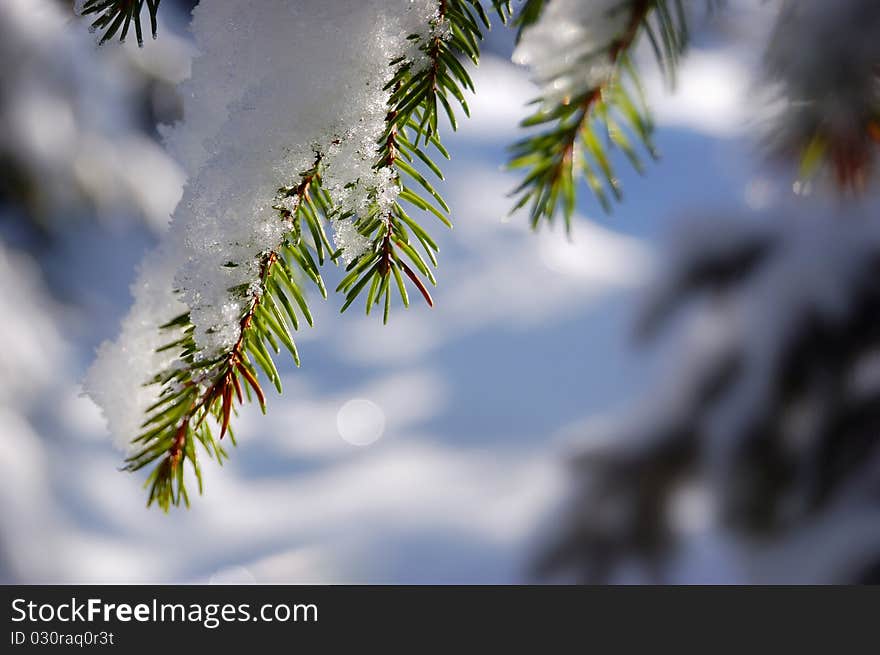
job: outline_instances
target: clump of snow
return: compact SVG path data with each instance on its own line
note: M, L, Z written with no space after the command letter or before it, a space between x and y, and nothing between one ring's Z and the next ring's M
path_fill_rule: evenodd
M348 265L362 254L368 250L371 244L371 240L359 233L355 224L351 221L343 219L333 220L333 234L335 247L342 249L342 258L345 264Z
M614 41L622 35L630 19L630 3L619 0L551 0L543 11L538 22L526 29L512 59L515 63L529 67L546 103L553 105L584 93L605 83L614 69L608 51Z
M188 169L190 179L172 222L171 238L183 244L184 262L174 278L196 327L195 338L205 357L213 357L234 343L239 333L238 321L250 298L230 288L245 288L259 279L261 254L278 248L289 229L273 207L277 188L297 181L299 174L311 168L319 152L324 168L323 182L342 221L351 221L376 199L383 205L394 201L397 184L393 175L374 167L387 113L388 92L382 90L394 71L388 63L412 46L408 34L428 34L438 5L427 0L374 0L366 2L290 2L271 0L255 6L217 0L200 4L194 13L193 32L201 55L194 61L192 79L185 84L185 120L166 134L170 146ZM337 221L334 234L348 261L360 255L368 244L355 230Z
M120 336L113 342L104 342L99 348L96 360L89 370L82 388L102 410L115 445L122 449L128 449L132 439L140 433L146 410L157 398L160 386L145 384L155 375L173 364L177 354L174 349L157 353L158 348L180 336L166 330L161 332L158 327L187 310L172 291L173 274L179 259L179 249L172 243L167 243L147 255L141 263L139 274L131 289L135 302L122 324Z
M169 338L157 332L157 326L188 308L202 358L213 358L234 344L240 333L239 322L258 286L262 257L280 246L291 227L278 209L278 189L295 185L320 156L324 172L323 185L334 201L334 238L349 262L371 245L354 227L353 220L369 206L386 212L396 197L398 182L392 170L374 167L387 113L388 92L382 90L394 71L388 62L413 50L413 33L426 40L438 29L436 0L347 0L338 2L265 0L257 4L226 0L203 0L193 13L192 29L199 54L192 64L192 77L181 85L185 120L163 131L169 148L185 169L189 179L160 251L144 260L141 278L134 287L135 304L116 343L103 345L86 385L90 394L103 409L118 440L132 439L158 386L141 386L173 361L153 351Z

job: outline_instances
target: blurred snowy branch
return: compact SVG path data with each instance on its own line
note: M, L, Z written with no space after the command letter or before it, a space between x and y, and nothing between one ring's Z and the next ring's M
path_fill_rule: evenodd
M876 500L880 455L877 432L880 422L880 228L875 220L856 211L843 222L836 216L788 216L769 222L716 220L685 225L667 254L669 265L647 298L641 329L642 338L659 339L662 327L671 323L685 336L647 404L637 405L590 437L573 462L576 491L565 514L561 530L545 552L541 570L589 581L614 580L629 558L646 565L656 580L663 580L670 558L689 537L688 530L705 531L709 526L744 537L743 550L760 549L763 542L781 546L834 512L879 511ZM880 532L871 543L854 544L859 562L846 550L811 574L815 580L857 581L877 564ZM696 493L702 504L695 524L680 509ZM799 580L797 560L774 572L780 580Z
M146 219L157 231L164 228L184 180L181 170L153 138L154 128L149 120L138 120L149 106L150 93L176 81L184 72L162 63L170 58L164 53L185 47L171 37L152 55L132 55L125 49L98 52L86 34L70 28L71 14L52 0L9 0L0 5L0 55L13 64L6 66L0 79L0 196L12 206L21 208L21 216L50 232L64 228L77 214L96 209L101 216L129 215Z

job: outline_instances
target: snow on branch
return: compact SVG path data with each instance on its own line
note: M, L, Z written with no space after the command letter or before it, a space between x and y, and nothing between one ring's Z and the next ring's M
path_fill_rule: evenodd
M193 31L200 54L194 62L191 79L183 84L184 122L164 131L168 146L188 172L189 180L162 247L146 259L134 291L135 303L117 342L103 345L86 381L87 391L103 409L118 443L133 441L127 467L134 471L151 464L149 500L165 508L188 501L182 462L188 460L202 488L196 444L221 461L227 454L213 434L232 436L231 418L245 398L256 397L265 412L265 395L258 379L265 377L281 392L281 381L270 352L286 348L300 362L292 334L303 320L312 323L303 282L310 281L326 296L319 268L326 260L344 260L350 271L339 288L347 293L343 311L365 289L368 310L383 298L387 321L393 280L405 304L409 303L404 277L432 304L421 275L434 282L428 264L413 246L419 245L434 266L437 246L410 214L414 209L429 212L448 225L448 206L414 164L442 177L427 148L449 157L439 140L438 107L455 128L454 103L468 113L463 90L474 88L459 58L479 59L480 25L488 28L488 19L478 2L458 0L379 0L340 2L266 0L258 5L222 0L203 0L194 13Z
M530 68L541 91L538 110L523 123L524 127L542 126L541 131L514 144L510 168L525 170L525 178L512 194L519 196L515 210L528 204L533 227L543 220L551 221L561 206L568 227L576 199L576 177L581 174L607 211L610 206L608 191L619 200L621 193L619 182L612 168L605 140L622 150L639 171L642 166L633 142L641 142L653 157L652 127L631 56L642 34L646 34L660 63L671 77L689 38L685 13L681 3L656 0L553 0L528 3L519 18L525 27L513 60Z

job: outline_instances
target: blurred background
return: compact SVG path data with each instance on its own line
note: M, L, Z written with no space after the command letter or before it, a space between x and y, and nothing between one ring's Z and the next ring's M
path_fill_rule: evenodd
M142 255L155 244L181 194L183 174L160 144L156 125L181 118L175 85L187 76L194 51L186 27L194 1L163 0L158 41L98 46L67 0L3 0L0 8L0 222L0 583L167 582L354 583L505 583L535 581L738 583L880 582L880 397L880 231L868 218L878 206L870 194L857 201L793 184L792 170L769 159L759 137L765 115L756 99L756 78L774 9L759 0L730 1L725 11L704 20L672 96L650 60L644 68L662 158L641 177L620 164L625 200L608 216L584 187L571 239L560 229L530 233L526 216L506 218L516 177L502 169L535 89L509 58L514 44L510 30L494 29L476 76L472 115L446 143L453 155L443 190L453 210L456 230L438 234L441 256L434 310L415 304L383 327L376 317L339 313L340 297L314 303L316 327L298 334L304 368L283 370L285 394L271 399L267 418L250 408L238 421L239 446L223 469L205 464L206 492L188 511L145 510L141 476L123 473L96 406L80 395L80 383L100 341L115 337L130 302L129 288Z

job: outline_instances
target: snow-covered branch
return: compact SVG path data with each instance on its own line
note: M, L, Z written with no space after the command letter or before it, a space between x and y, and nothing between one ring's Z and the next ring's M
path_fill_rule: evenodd
M133 470L155 462L150 499L165 507L187 500L181 462L188 458L197 474L196 441L219 458L226 455L214 440L210 424L218 425L221 438L229 430L234 407L253 391L265 408L265 397L257 378L263 375L281 391L280 378L269 351L285 346L300 363L292 335L302 317L312 322L300 280L310 278L325 294L319 268L326 259L346 261L349 271L339 288L347 293L344 309L365 289L368 310L383 298L387 321L392 281L407 304L404 276L432 303L420 274L435 282L428 265L413 245L420 245L434 265L436 244L401 204L429 212L448 224L446 203L414 165L416 159L436 175L441 171L427 154L427 146L448 157L438 137L438 106L455 126L450 97L467 111L462 87L473 88L459 57L478 60L479 22L489 23L478 3L455 0L379 0L335 3L268 0L256 6L222 0L204 1L194 13L193 30L199 50L191 79L184 84L185 119L164 133L169 146L185 167L190 178L162 247L145 260L135 291L135 304L118 341L104 345L88 377L87 390L103 409L120 443L135 439L129 466ZM324 225L333 228L332 244Z
M609 159L606 140L622 149L637 168L642 167L632 142L640 141L652 155L651 123L631 57L641 35L646 34L654 47L659 62L671 73L687 43L686 17L681 4L655 0L552 0L524 31L514 57L516 62L530 67L541 92L539 109L522 124L526 127L542 126L543 130L514 144L511 168L524 170L525 177L513 194L519 196L515 209L528 205L533 227L543 220L552 220L560 208L568 225L574 210L577 178L582 175L601 202L608 210L608 191L620 198L620 186Z

